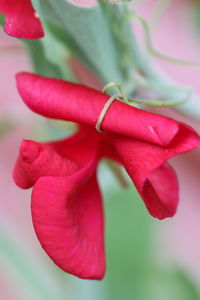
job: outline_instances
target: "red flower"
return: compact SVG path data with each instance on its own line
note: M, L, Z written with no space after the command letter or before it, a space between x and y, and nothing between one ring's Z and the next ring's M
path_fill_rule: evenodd
M45 78L37 75L22 73L17 76L17 84L20 95L29 108L45 117L72 121L82 124L78 133L70 138L59 141L42 144L31 141L22 142L20 153L14 172L14 180L20 187L25 188L33 187L31 208L34 227L39 240L44 249L57 265L66 271L82 278L102 279L105 269L104 256L103 221L103 213L101 197L96 178L96 168L99 160L104 156L114 159L123 164L134 183L150 214L160 219L173 216L176 210L178 199L178 185L176 174L166 161L173 156L191 150L200 144L199 136L188 126L171 119L144 111L130 106L119 101L114 101L107 112L100 127L106 132L98 133L94 128L98 118L109 96L84 86L60 80Z
M35 39L43 37L44 35L41 23L35 11L34 10L30 0L0 0L0 13L4 13L6 17L4 29L7 34L16 37L16 38Z

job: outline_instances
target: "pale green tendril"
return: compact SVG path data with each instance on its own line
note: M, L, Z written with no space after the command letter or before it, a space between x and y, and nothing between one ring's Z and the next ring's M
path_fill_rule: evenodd
M99 116L95 126L96 130L101 133L105 131L101 130L101 125L104 118L109 108L113 102L114 101L117 99L117 100L121 100L117 97L119 96L115 94L116 95L111 96L107 102L105 104Z
M115 82L112 82L108 83L108 84L104 86L103 91L103 93L106 93L107 90L113 88L111 87L115 87L118 88L119 92L120 92L123 99L125 103L128 103L128 98L124 89L121 85Z
M147 101L139 99L134 99L128 98L129 104L132 103L134 103L148 106L159 107L170 107L177 106L184 103L190 99L192 95L193 90L190 90L185 97L182 98L178 100L165 101L161 100L157 101Z
M128 98L124 89L119 83L113 82L109 82L103 89L104 94L107 90L113 88L111 87L116 87L119 91L121 95L117 97L119 101L120 100L128 104L130 104L134 103L143 105L159 107L170 107L179 105L189 100L191 97L193 93L193 91L192 89L188 89L184 91L186 93L185 97L180 98L182 99L168 101L164 100L160 100L162 99L156 101L146 100L134 98ZM172 86L171 87L179 89L177 88L179 87ZM180 92L180 87L179 90Z
M145 19L133 12L129 14L129 18L131 19L133 18L137 21L142 25L144 31L146 47L149 53L154 56L163 60L173 63L183 65L190 67L200 67L200 61L189 61L182 59L175 58L164 54L160 52L154 48L152 40L151 31L149 25Z
M159 107L167 107L176 106L181 104L185 102L191 98L193 91L192 89L188 90L186 96L178 100L164 101L160 100L156 101L148 101L141 99L133 98L135 99L129 98L128 98L124 89L119 83L113 82L111 82L104 86L103 91L104 93L108 91L110 89L114 87L116 87L119 91L120 95L116 94L112 95L105 104L99 116L95 126L96 130L101 133L104 132L101 128L101 125L107 112L113 101L118 100L130 105L137 104L150 106Z

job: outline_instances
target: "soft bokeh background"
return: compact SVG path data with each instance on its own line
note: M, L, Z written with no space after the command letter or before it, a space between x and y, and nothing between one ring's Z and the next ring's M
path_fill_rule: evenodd
M26 49L21 43L5 35L1 28L0 35L0 124L4 130L0 131L0 262L1 269L0 278L0 299L5 300L77 300L109 300L113 299L140 300L194 300L200 299L200 240L199 236L200 220L199 186L200 170L199 150L172 160L178 174L181 188L180 195L180 205L176 216L172 219L161 221L153 220L147 213L142 202L133 188L125 190L121 188L116 180L105 165L100 166L99 173L105 202L106 230L107 273L105 279L101 282L96 282L81 280L60 271L45 254L39 245L32 226L29 206L30 202L30 191L23 191L16 187L12 180L12 170L17 154L20 141L24 138L46 139L49 135L49 131L43 119L33 114L25 107L17 94L14 76L19 71L33 69ZM198 26L198 15L196 9L196 1L186 0L179 0L165 1L166 9L165 15L161 14L162 8L157 6L161 1L146 0L138 9L139 13L155 23L153 43L160 51L172 56L185 59L200 60L200 25ZM181 66L155 59L157 64L179 83L187 84L194 86L196 92L200 94L200 69ZM186 120L199 131L200 127L197 121ZM142 30L138 27L138 34L142 36ZM179 120L184 118L180 115L175 115Z

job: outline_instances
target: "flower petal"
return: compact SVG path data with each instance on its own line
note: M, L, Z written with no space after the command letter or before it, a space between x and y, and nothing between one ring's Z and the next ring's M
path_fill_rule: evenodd
M110 136L110 139L120 159L134 183L146 206L151 215L159 219L173 216L176 211L176 209L178 202L178 184L175 172L173 170L170 166L165 163L168 159L174 156L188 151L196 147L200 144L200 140L197 134L187 126L181 124L179 133L168 148L165 149L161 147L152 144L115 135Z
M21 144L19 156L16 163L14 170L13 177L16 184L20 187L25 189L32 187L39 178L43 176L68 176L78 170L78 167L76 163L61 156L51 147L47 145L33 141L24 140Z
M46 177L40 178L34 187L32 195L32 217L35 230L39 240L43 248L56 264L65 271L81 278L102 280L105 270L104 245L104 236L103 213L101 197L94 173L91 175L91 168L88 167L73 175L68 177Z
M105 269L104 246L104 230L102 201L95 174L97 164L99 157L99 135L95 130L84 127L71 137L58 141L43 144L32 141L23 141L20 150L20 154L15 167L14 178L17 184L25 189L34 185L32 196L32 215L34 227L39 240L42 246L47 253L59 267L68 272L82 278L101 279L104 275Z
M0 3L0 13L2 13L6 15L5 25L4 28L6 33L17 38L35 39L40 38L44 36L44 34L41 23L35 12L31 3L31 0L1 0Z
M64 139L51 142L48 143L52 148L62 156L74 161L78 164L79 168L84 167L90 161L94 160L97 162L99 159L100 153L100 136L97 132L97 131L93 129L88 126L82 126L82 127L78 129L77 133L69 137Z
M83 166L88 160L88 156L93 158L94 153L98 152L99 160L102 156L119 162L119 160L110 141L110 136L100 134L94 129L89 126L85 126L81 126L76 134L68 138L61 140L48 143L52 148L62 156L66 157L71 160L75 161L79 166ZM81 155L79 154L81 150Z
M109 98L108 96L88 87L56 79L47 78L29 73L21 73L17 75L17 86L19 92L27 106L35 112L47 117L77 122L95 126L99 116L105 104ZM132 137L163 146L167 146L172 142L179 130L179 123L171 119L135 108L119 101L114 101L108 111L102 123L101 128L104 130Z
M178 193L179 189L177 177L175 172L169 164L165 163L151 173L149 175L146 179L140 193L144 201L147 208L151 215L159 219L163 219L168 217L172 217L176 212L177 207L179 199Z

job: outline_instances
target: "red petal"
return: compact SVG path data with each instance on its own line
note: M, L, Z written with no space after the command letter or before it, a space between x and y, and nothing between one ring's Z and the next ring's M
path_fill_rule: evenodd
M32 215L34 227L39 240L43 248L56 264L65 271L81 278L102 280L105 270L104 245L103 231L104 233L103 217L103 213L101 197L95 176L90 174L92 169L87 167L74 175L64 178L46 177L40 178L34 187L32 197Z
M105 104L110 97L88 87L56 79L51 79L27 73L22 73L17 75L17 86L20 94L27 105L31 109L35 112L50 118L60 119L82 123L94 126ZM116 133L147 141L153 143L164 146L168 145L176 135L179 130L179 123L168 118L147 112L130 106L119 101L114 101L108 111L102 124L102 129Z
M65 158L60 155L55 151L51 147L44 144L33 141L24 140L21 145L20 149L20 153L15 166L13 175L15 183L20 187L25 189L32 187L39 178L43 176L68 176L78 170L78 167L76 163Z
M141 196L143 199L147 208L151 215L159 219L167 218L168 217L172 217L176 212L177 207L179 198L178 193L179 189L178 185L178 181L175 173L171 166L165 163L151 173L149 175L146 179L143 186L141 190Z
M20 150L20 154L14 172L14 178L17 184L24 188L34 185L32 196L32 214L34 227L41 245L48 254L59 267L66 271L82 278L101 279L104 275L105 269L103 227L103 210L101 197L97 183L95 173L99 155L99 135L93 130L87 128L83 128L76 134L70 138L55 142L49 143L48 145L30 141L23 141Z
M173 216L176 211L178 200L178 185L176 175L172 168L164 162L174 156L188 151L198 146L200 142L198 135L190 128L180 124L180 129L170 146L166 149L149 143L139 141L124 137L112 135L110 139L118 155L125 167L128 173L132 179L138 191L145 203L151 215L160 219Z
M69 137L62 140L55 141L47 143L52 147L52 148L62 156L74 161L80 166L78 167L84 167L90 160L95 159L98 161L100 153L100 148L99 150L100 144L100 136L97 132L97 131L87 126L82 126L78 131L77 133Z
M0 12L6 15L6 19L4 29L7 34L18 38L35 39L43 37L44 35L41 23L34 10L30 0L1 0L0 3Z
M63 140L51 142L49 144L53 149L61 155L69 159L77 162L79 166L83 166L88 159L88 156L92 157L95 154L93 153L98 151L99 158L104 157L120 162L115 152L113 147L110 142L110 137L106 135L99 134L96 130L88 126L83 125L80 129L77 134ZM82 152L80 156L80 151ZM81 146L81 150L80 149Z

